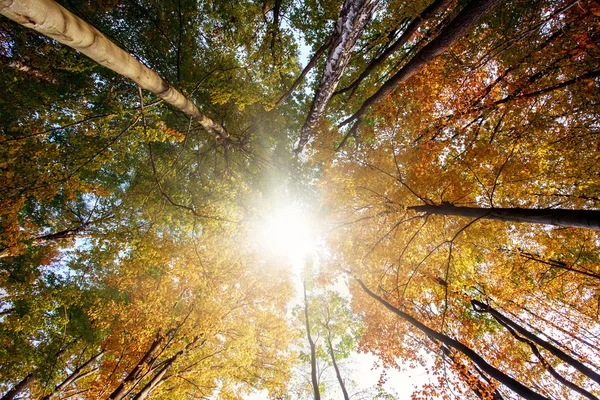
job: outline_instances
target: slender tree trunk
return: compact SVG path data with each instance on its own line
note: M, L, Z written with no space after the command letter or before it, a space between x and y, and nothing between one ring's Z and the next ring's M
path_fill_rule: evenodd
M154 354L157 350L165 338L159 334L155 339L148 350L141 359L127 376L121 383L113 392L109 397L109 399L116 400L121 400L127 393L130 388L129 386L133 384L140 374L144 366L150 362Z
M483 313L488 313L494 317L503 326L511 328L522 336L550 352L551 354L565 362L589 378L600 384L600 374L578 361L560 349L554 346L547 341L530 332L518 324L503 315L499 312L488 305L476 300L471 301L474 310Z
M92 26L51 0L0 0L0 13L26 27L31 28L45 35L79 51L101 65L110 69L119 74L132 80L142 88L148 90L162 98L165 102L180 110L192 118L217 139L221 140L229 137L228 132L219 124L205 115L188 99L162 78L155 72L151 70L113 43L104 35Z
M144 387L132 400L142 400L146 399L157 385L162 379L170 367L183 352L184 351L180 351L173 356L169 359L164 362L164 364L159 371Z
M442 353L450 362L457 366L457 370L464 381L481 400L503 400L502 396L497 389L491 391L488 384L482 381L475 375L454 355L451 352L446 346L442 346ZM489 396L491 393L491 399Z
M598 400L598 398L586 390L568 380L555 370L543 356L535 344L529 340L520 336L515 330L502 321L498 321L502 326L506 328L513 337L517 340L528 345L532 351L532 352L542 364L547 371L558 381L565 386L590 400Z
M93 363L105 353L102 351L97 354L93 356L87 361L77 368L62 382L55 387L53 393L47 395L42 398L42 400L49 400L55 393L59 393L73 383L78 380L78 378L82 375L82 371L86 368Z
M278 107L294 92L304 78L308 73L316 64L316 63L331 44L333 40L333 35L328 37L321 47L317 50L307 65L303 70L298 78L294 82L288 91L282 95L276 103L274 107Z
M35 378L35 373L31 373L18 383L1 398L0 400L12 400L16 398L20 393L28 387Z
M369 108L383 99L394 89L418 72L429 63L445 52L450 47L478 24L480 20L494 9L500 4L500 0L471 0L449 24L443 29L439 35L423 48L391 78L383 84L377 92L366 100L361 106L357 112L340 124L341 127L355 120L355 123L338 148L342 147L349 136L353 135L357 129Z
M380 55L370 62L362 73L351 84L335 93L342 93L355 88L378 67L394 53L400 49L417 31L427 20L432 18L440 11L451 3L451 0L436 0L431 4L419 15L411 22L401 36Z
M349 397L343 380L336 361L334 352L330 337L327 337L327 342L330 355L337 379L340 385L345 400L349 400Z
M369 290L363 282L359 278L354 278L365 292L371 297L380 303L389 310L397 315L424 333L431 339L441 343L462 353L467 357L484 372L494 379L501 383L526 399L535 400L549 400L548 398L530 389L516 380L488 363L472 349L460 342L451 338L446 335L428 327L410 315L393 306L382 298Z
M361 35L366 24L370 21L373 11L379 0L345 0L336 24L334 38L319 85L316 92L306 120L301 129L299 144L295 151L300 152L308 141L311 132L324 112L329 101L338 84L344 70L350 58L353 47Z
M310 327L308 307L306 286L306 282L303 283L305 305L304 306L305 322L308 342L310 347L311 367L311 381L313 388L314 396L314 400L320 400L320 394L318 381L317 377L316 358L316 350L315 345L312 339Z
M447 203L439 205L430 205L412 206L408 208L421 213L433 214L451 216L459 216L471 218L478 218L504 221L534 223L566 227L585 228L600 230L600 211L596 210L545 209L503 208L488 208L458 207Z
M551 268L555 268L560 269L587 276L593 278L600 279L600 275L598 274L575 268L561 261L552 259L545 259L530 253L525 252L520 252L516 253L520 256L528 260L534 261L542 264L547 265Z

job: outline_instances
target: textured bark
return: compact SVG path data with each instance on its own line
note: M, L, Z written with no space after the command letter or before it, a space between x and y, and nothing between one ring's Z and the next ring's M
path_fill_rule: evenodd
M354 278L365 292L371 297L380 303L389 310L397 315L424 333L431 339L441 343L462 353L467 357L484 372L494 379L501 383L526 399L537 400L549 400L548 398L530 389L524 385L488 363L472 349L460 342L427 326L408 314L393 306L382 298L371 291L367 287L360 279Z
M310 347L311 369L311 381L313 388L314 396L314 400L320 400L320 394L317 376L316 361L316 350L315 345L312 339L310 327L307 297L306 284L305 281L303 285L304 293L304 305L305 323L307 335L308 342Z
M494 317L500 324L506 327L509 327L520 335L543 348L559 359L565 362L589 378L600 384L600 374L578 361L560 349L554 346L547 341L530 332L518 324L503 315L499 312L488 305L476 300L471 301L474 310L483 313L488 313Z
M391 78L382 85L378 91L364 102L356 113L340 124L341 127L353 121L356 121L348 134L340 146L341 148L348 137L356 132L357 129L369 108L383 99L394 89L418 72L429 63L441 55L450 47L478 24L481 19L499 5L500 0L471 0L460 12L441 32L437 37L424 47L406 64Z
M421 213L451 216L460 216L465 217L497 220L511 222L519 222L543 224L565 227L582 228L586 228L600 230L600 211L596 210L545 209L502 208L486 208L458 207L448 203L438 205L425 205L408 207L408 208Z
M310 133L324 112L326 107L338 84L342 74L350 58L352 49L362 33L365 26L371 18L373 11L379 0L345 0L336 25L332 46L329 53L322 76L306 120L301 130L299 144L295 151L300 152L309 139Z
M294 82L288 91L282 95L276 103L274 107L278 107L292 94L302 81L308 73L316 64L316 63L331 44L333 40L333 36L329 36L324 43L315 53L307 65L303 70L298 78Z
M433 18L437 13L450 4L452 0L436 0L431 4L419 15L411 22L401 36L381 54L369 63L363 72L347 87L338 91L337 93L342 93L355 88L378 67L407 42L427 20Z
M203 114L193 103L156 73L148 68L122 49L113 43L104 35L100 31L51 0L0 0L0 13L26 27L31 28L61 43L79 51L101 65L108 68L117 73L132 80L142 88L148 90L162 98L165 102L180 110L192 118L217 139L229 138L228 132L219 124Z
M31 373L18 383L1 398L0 400L12 400L16 398L20 393L28 387L35 378L35 373Z

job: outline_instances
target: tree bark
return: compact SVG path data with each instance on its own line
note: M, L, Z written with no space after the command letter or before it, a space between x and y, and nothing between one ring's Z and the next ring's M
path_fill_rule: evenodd
M537 400L549 400L549 399L530 389L516 380L488 363L472 349L460 342L451 338L446 335L428 327L410 315L393 306L382 298L369 290L363 282L359 278L354 278L365 292L371 297L380 303L389 310L397 315L424 333L431 339L441 343L460 352L470 359L471 361L492 378L496 380L526 399Z
M296 89L301 82L311 69L315 66L317 61L331 44L333 40L333 35L328 37L321 47L317 50L307 65L303 70L298 78L294 82L288 91L282 95L276 103L274 107L275 108L281 105Z
M109 397L109 399L114 400L120 400L124 398L130 388L128 386L136 380L140 374L144 365L149 363L152 359L153 354L154 354L164 339L164 336L158 334L153 342L150 347L141 359L127 376L113 392Z
M496 388L493 392L491 392L488 385L471 372L463 363L455 357L445 345L441 349L444 356L451 362L456 365L459 373L465 382L478 397L483 400L490 399L489 394L491 394L491 400L503 400L502 396ZM460 367L464 367L464 369Z
M311 381L313 388L314 396L314 400L320 400L320 394L318 381L317 377L316 360L316 350L315 345L312 339L311 334L308 309L307 295L306 286L306 282L303 283L304 295L304 306L305 322L308 342L310 347L311 367Z
M530 332L518 324L503 315L499 312L488 305L476 300L471 301L474 310L483 313L488 313L494 317L501 325L512 328L512 329L525 338L545 349L559 359L565 362L589 378L600 384L600 374L578 361L560 349L554 346L545 340Z
M335 93L342 93L355 88L378 67L394 53L400 49L417 31L427 20L432 18L440 11L451 3L451 0L436 0L431 4L419 15L413 20L399 38L381 54L369 63L363 72L351 84Z
M429 63L445 52L450 47L472 29L473 29L480 20L500 4L500 0L471 0L459 13L441 32L437 37L424 47L406 64L391 78L383 84L377 92L366 100L361 106L357 112L340 124L341 127L355 120L355 123L346 136L339 147L342 147L348 137L355 133L369 108L383 99L394 89L418 72Z
M326 107L338 84L342 74L350 58L353 47L361 35L365 26L371 18L373 11L379 0L345 0L337 22L333 41L318 88L315 94L309 113L300 133L300 138L296 152L300 152L308 141L312 130L324 112Z
M144 387L132 400L143 400L147 398L164 376L170 367L183 352L184 351L180 351L164 362L163 366L160 370Z
M347 391L343 380L336 361L335 356L335 355L331 341L329 337L327 337L327 342L330 355L337 379L341 388L345 400L349 400L348 392Z
M408 208L421 213L451 216L459 216L471 218L477 218L497 220L509 222L519 222L543 224L565 227L582 228L586 228L600 230L600 210L543 209L505 208L488 208L458 207L448 203L438 205L430 205L412 206Z
M123 76L132 80L141 87L159 96L167 103L178 109L196 121L217 139L221 140L229 137L228 132L219 124L202 113L193 103L156 73L148 68L122 49L116 45L94 27L51 0L0 0L0 13L12 20L26 27L31 28L61 43L79 51L101 65Z
M18 383L1 398L0 400L12 400L16 397L31 384L35 378L35 373L31 373Z
M105 353L102 351L97 354L93 356L87 361L77 368L69 375L68 375L66 379L55 387L54 391L50 394L44 396L41 400L49 400L54 394L63 391L67 387L73 383L78 380L78 378L82 375L82 371L86 368L93 363Z

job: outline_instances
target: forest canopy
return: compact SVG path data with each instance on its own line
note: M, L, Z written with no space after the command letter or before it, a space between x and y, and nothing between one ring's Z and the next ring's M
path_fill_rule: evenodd
M600 399L600 135L600 3L596 0L245 0L234 2L222 0L0 0L0 243L0 399L396 399ZM417 386L391 378L425 369L427 381ZM357 365L358 354L369 355L370 365ZM367 382L367 369L376 370L380 378Z

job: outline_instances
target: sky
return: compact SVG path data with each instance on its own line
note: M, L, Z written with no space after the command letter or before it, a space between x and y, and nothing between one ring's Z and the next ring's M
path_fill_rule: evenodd
M256 237L258 246L262 247L265 252L273 253L277 256L287 255L296 292L288 307L289 311L299 305L303 305L303 289L302 278L307 258L313 259L318 269L319 258L327 254L319 240L319 222L310 216L310 208L299 204L286 204L278 203L256 228L257 232ZM376 355L353 353L349 359L341 361L342 374L345 380L354 382L353 389L349 389L349 394L359 392L375 386L379 380L384 368L374 368L377 359ZM421 387L428 379L425 369L421 367L412 369L407 366L402 371L386 369L387 380L383 387L389 392L394 394L397 399L410 399L413 391ZM335 285L329 288L349 299L351 295L348 286L347 279L338 279ZM335 399L342 395L335 380L327 387L329 395L325 395L324 399ZM268 392L257 392L247 397L246 400L268 400ZM402 365L402 360L398 360L398 364ZM293 318L291 311L288 317ZM334 379L333 370L331 374Z

